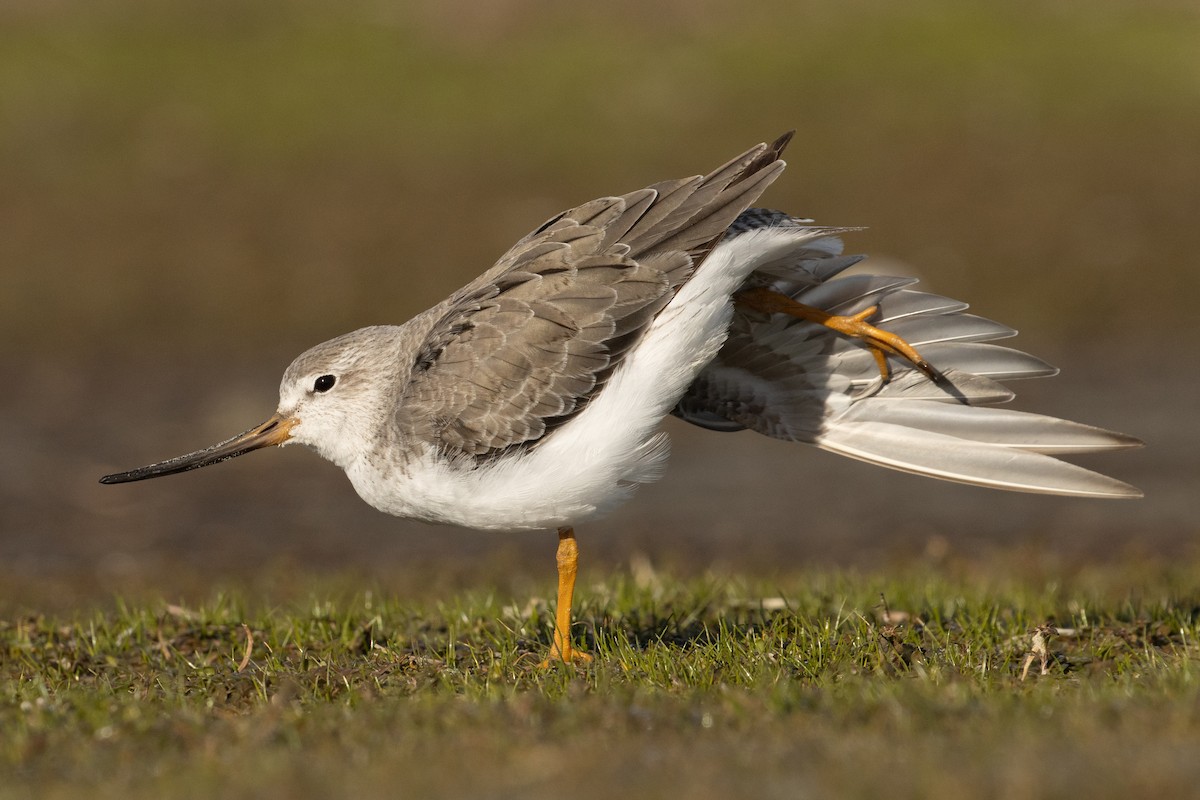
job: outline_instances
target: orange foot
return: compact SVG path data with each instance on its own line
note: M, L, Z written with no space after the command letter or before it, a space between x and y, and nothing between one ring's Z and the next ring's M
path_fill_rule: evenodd
M593 657L589 654L583 651L568 647L562 651L556 643L553 644L547 657L539 664L539 668L544 669L549 668L552 664L563 663L573 665L579 664L580 665L589 663L593 661Z
M735 298L736 305L766 313L783 313L825 326L839 333L859 341L872 353L885 381L890 379L891 373L887 360L889 354L904 358L933 381L940 381L943 375L920 356L915 349L899 336L871 325L866 321L878 311L878 306L872 306L854 315L833 315L814 307L800 303L787 296L764 287L756 287L737 294Z
M547 668L553 663L559 662L567 664L584 664L592 661L592 656L572 647L570 638L571 608L578 561L578 549L573 530L570 526L558 529L559 542L556 557L558 572L558 592L554 638L548 657L539 664L540 668Z

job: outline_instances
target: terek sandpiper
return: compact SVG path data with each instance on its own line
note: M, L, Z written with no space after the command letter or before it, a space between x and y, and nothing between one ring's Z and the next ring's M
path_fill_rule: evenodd
M667 413L718 432L749 429L904 471L1000 489L1093 497L1137 497L1141 492L1124 483L1058 460L1053 456L1136 446L1133 437L1055 418L989 407L1014 395L997 381L1054 374L1056 370L1032 356L988 342L1016 333L1003 325L965 313L966 304L910 288L916 279L864 274L837 277L862 257L842 255L841 230L750 206L782 172L789 134L745 152L706 176L662 182L624 195L595 200L557 215L523 238L481 277L403 325L367 327L322 343L299 356L284 373L277 412L258 427L205 450L102 479L103 484L136 481L211 465L266 446L303 443L345 470L363 500L388 514L490 530L557 528L559 585L556 621L548 662L589 660L570 640L570 611L578 560L573 526L611 509L661 473L669 448L659 425Z

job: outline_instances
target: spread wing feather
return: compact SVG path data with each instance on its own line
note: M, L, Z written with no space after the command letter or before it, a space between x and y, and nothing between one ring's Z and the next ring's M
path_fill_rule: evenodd
M804 223L779 212L751 208L731 226L728 237L745 235L796 236L796 245L768 268L760 268L747 280L747 286L764 286L831 313L853 314L878 305L874 323L903 337L944 374L945 381L932 382L905 362L892 360L892 380L884 382L872 353L819 323L737 309L726 342L682 397L674 413L693 424L719 431L750 429L780 439L803 442L861 460L937 478L1011 490L1085 496L1132 497L1140 493L1124 483L1058 460L1057 455L1115 449L1138 445L1132 437L1052 417L987 407L1010 400L1014 394L998 381L1054 375L1057 370L1034 356L990 343L1015 334L1009 327L964 312L967 304L909 288L916 279L864 274L838 276L857 259L843 256L837 239L800 240Z
M488 272L413 322L425 328L404 396L398 400L395 416L403 434L435 443L446 456L492 457L514 447L531 446L583 409L732 222L782 172L780 154L790 135L770 145L758 145L706 176L661 183L622 196L597 199L557 215L517 243Z

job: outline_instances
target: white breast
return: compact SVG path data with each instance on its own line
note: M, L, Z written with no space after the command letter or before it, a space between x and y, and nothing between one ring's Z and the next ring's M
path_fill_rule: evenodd
M814 235L801 229L779 228L747 233L719 246L658 317L600 393L584 410L530 450L470 469L454 466L429 451L421 460L402 466L360 458L346 470L359 495L373 507L394 515L487 530L538 529L572 525L612 509L629 498L638 484L655 480L663 470L669 449L667 437L657 429L700 370L713 358L724 341L732 314L732 295L750 272Z

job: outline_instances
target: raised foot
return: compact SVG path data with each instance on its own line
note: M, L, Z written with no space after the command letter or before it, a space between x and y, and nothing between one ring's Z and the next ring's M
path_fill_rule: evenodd
M932 380L940 381L943 376L900 336L870 324L867 320L878 312L878 306L872 306L854 315L834 315L817 308L803 304L785 295L763 287L758 287L736 294L735 301L739 306L767 313L781 313L823 325L841 334L861 342L873 355L884 380L890 379L891 371L887 361L887 355L894 355L906 360Z
M917 352L908 342L898 335L871 325L867 320L878 311L878 306L872 306L854 315L834 315L820 322L831 329L862 342L873 355L884 380L890 379L890 370L886 356L889 354L904 358L933 381L941 380L942 375Z

